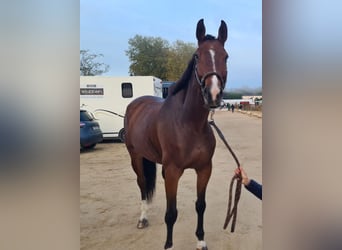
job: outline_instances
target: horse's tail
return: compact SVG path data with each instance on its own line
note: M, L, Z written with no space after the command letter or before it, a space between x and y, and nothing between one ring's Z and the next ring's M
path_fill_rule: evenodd
M152 201L153 194L154 194L156 179L156 163L148 160L145 158L143 158L143 168L146 186L146 197L148 202Z

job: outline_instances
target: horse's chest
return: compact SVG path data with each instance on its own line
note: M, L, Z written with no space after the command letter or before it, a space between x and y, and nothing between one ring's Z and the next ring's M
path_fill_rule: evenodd
M184 152L185 152L190 155L195 156L203 156L210 155L213 151L214 150L212 146L210 145L204 144L206 143L200 142L196 143L196 140L193 141L195 142L184 146Z
M177 131L174 133L163 133L162 139L160 146L163 164L170 164L180 166L184 168L192 167L195 165L205 165L210 162L214 152L215 146L215 139L213 135L210 131L203 131L199 132L194 130L193 128L183 127L182 129ZM170 128L162 131L172 131L172 127Z
M214 146L206 144L204 144L206 143L195 138L191 138L193 139L189 139L188 143L184 143L183 145L178 145L178 149L176 154L174 155L173 160L177 162L177 165L182 165L185 167L192 167L193 165L206 164L210 161L213 155L214 151Z

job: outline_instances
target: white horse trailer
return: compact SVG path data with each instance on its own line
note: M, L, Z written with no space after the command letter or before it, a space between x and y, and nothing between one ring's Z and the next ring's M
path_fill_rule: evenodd
M135 98L145 95L149 95L162 97L162 86L161 79L153 76L137 76L121 77L99 76L80 76L80 108L90 111L98 121L102 130L104 139L111 139L118 138L124 141L124 117L127 105Z

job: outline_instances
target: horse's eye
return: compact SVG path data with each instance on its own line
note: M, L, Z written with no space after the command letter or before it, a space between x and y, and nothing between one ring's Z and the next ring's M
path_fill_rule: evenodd
M195 54L194 57L196 61L200 58L199 57L198 54Z

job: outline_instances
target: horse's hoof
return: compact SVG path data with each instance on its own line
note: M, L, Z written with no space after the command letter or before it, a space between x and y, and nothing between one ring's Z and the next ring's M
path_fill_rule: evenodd
M196 248L196 250L208 250L207 246L200 248Z
M143 220L139 220L137 226L138 229L142 229L147 227L149 225L148 220L144 218Z

